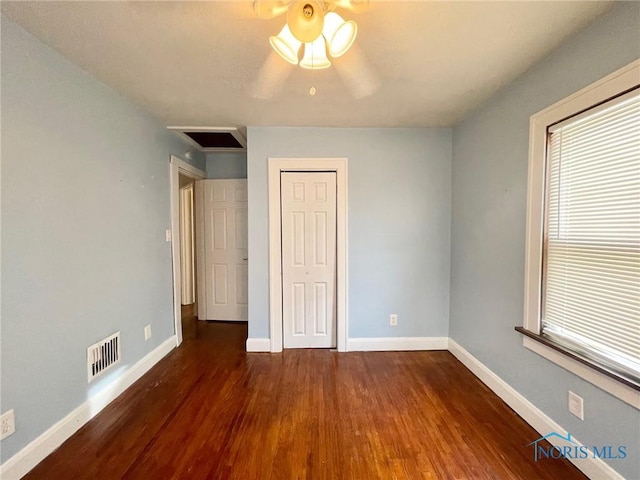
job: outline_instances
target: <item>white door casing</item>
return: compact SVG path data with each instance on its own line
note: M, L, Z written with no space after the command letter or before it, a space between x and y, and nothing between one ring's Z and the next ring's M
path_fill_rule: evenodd
M199 319L206 320L246 321L248 312L247 245L247 179L231 179L229 180L203 180L196 182L196 212L201 211L196 221L203 226L197 228L200 244L198 251L199 256L197 273L198 281Z
M283 347L282 261L281 216L281 177L281 172L292 171L314 171L335 172L336 176L337 201L336 216L336 318L337 325L336 334L338 351L347 351L348 313L348 253L347 249L348 235L347 227L348 209L347 201L348 197L347 158L268 158L269 246L269 339L271 352L281 352Z
M182 175L192 179L197 180L206 178L206 172L195 167L175 156L171 154L169 167L170 171L171 233L171 245L173 289L174 326L176 342L176 346L180 345L182 341L181 295L180 223L180 192L179 177ZM200 213L196 210L196 216ZM196 241L196 249L198 245Z
M335 300L336 272L336 172L281 172L282 263L283 343L284 348L336 348L336 304Z

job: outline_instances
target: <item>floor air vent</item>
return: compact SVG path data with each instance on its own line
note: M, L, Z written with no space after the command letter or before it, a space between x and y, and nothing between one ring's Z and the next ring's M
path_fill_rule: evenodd
M87 348L87 358L88 380L90 382L96 377L116 364L120 362L120 331Z

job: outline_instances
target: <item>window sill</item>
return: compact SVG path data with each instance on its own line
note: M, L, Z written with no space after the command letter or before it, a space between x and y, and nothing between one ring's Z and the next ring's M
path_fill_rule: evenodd
M515 330L522 334L524 347L551 361L604 390L637 409L640 410L640 385L609 370L597 364L590 360L568 351L551 340L530 331L522 327L515 327Z

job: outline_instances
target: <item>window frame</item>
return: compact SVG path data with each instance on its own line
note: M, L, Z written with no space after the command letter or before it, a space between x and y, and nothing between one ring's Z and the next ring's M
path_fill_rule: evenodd
M547 174L546 170L547 158L547 132L549 127L559 122L588 110L640 85L640 60L637 60L530 117L527 203L526 222L524 317L523 327L515 328L523 334L523 346L581 377L640 410L640 391L637 387L626 382L587 359L577 357L574 353L540 336L543 284L543 260L546 188Z

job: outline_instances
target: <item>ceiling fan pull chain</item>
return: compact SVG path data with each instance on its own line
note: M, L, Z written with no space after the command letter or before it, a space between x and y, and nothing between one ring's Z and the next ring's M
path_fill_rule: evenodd
M311 81L312 85L309 91L310 96L315 96L316 92L316 88L313 86L314 72L314 54L313 43L309 45L311 45Z

